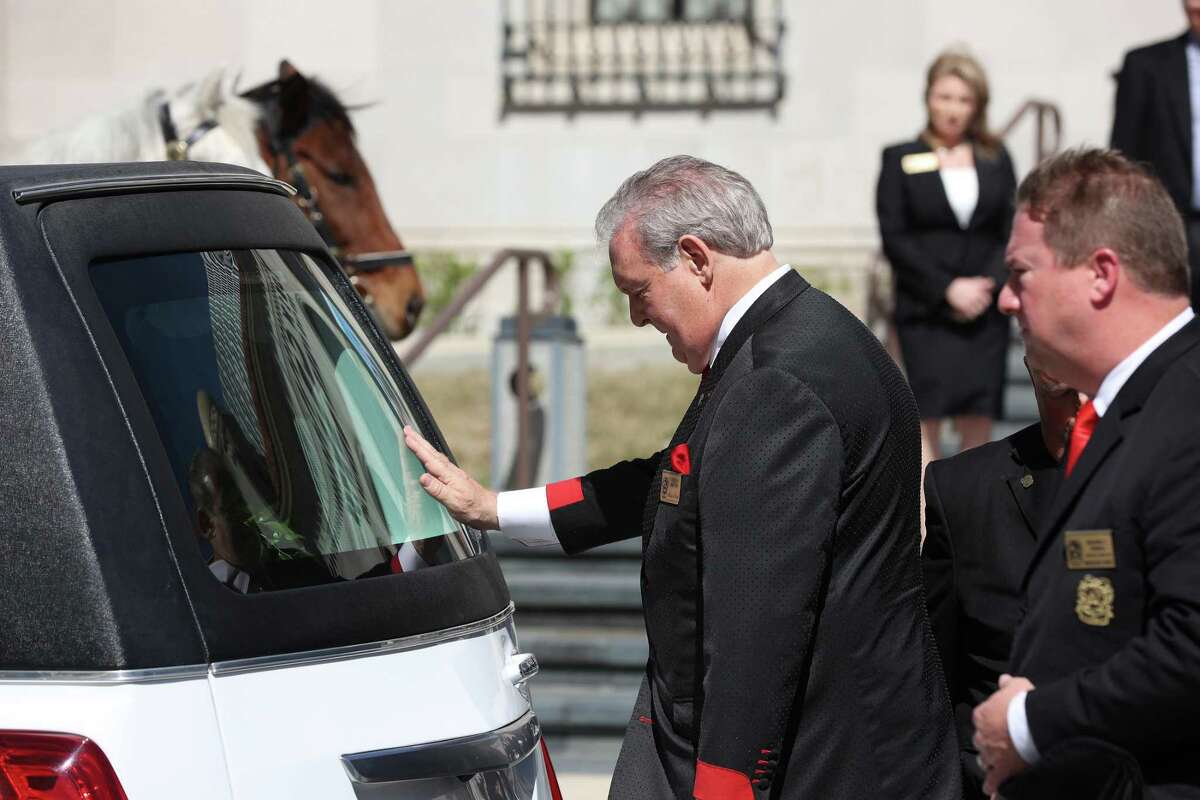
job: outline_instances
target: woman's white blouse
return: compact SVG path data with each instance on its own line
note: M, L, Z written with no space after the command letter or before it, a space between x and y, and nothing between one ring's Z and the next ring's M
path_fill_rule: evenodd
M967 228L978 201L979 187L977 172L973 166L941 168L939 172L947 198L961 229Z

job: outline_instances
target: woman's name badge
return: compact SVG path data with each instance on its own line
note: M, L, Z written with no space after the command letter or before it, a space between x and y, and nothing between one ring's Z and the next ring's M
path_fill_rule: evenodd
M939 162L937 156L931 152L926 152L922 153L915 153L904 156L901 160L901 167L904 173L909 175L936 171L939 169Z
M681 488L681 474L670 470L663 470L660 488L660 501L666 503L674 505L678 505L680 500Z

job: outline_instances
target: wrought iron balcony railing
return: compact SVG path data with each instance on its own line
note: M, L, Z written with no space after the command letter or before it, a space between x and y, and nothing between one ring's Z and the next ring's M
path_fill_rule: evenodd
M590 112L646 113L672 111L698 112L764 110L774 113L784 94L785 79L781 66L781 42L785 29L781 0L506 0L503 7L502 84L502 114L547 113L571 115Z

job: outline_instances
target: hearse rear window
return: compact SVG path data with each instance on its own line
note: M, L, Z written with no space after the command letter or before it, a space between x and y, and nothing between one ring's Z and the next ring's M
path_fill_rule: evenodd
M105 261L91 265L92 281L147 401L191 516L199 553L215 577L234 591L248 593L394 574L465 558L477 552L471 538L417 484L423 468L402 444L402 425L416 424L400 390L366 342L363 332L316 263L302 253L270 250L224 250Z

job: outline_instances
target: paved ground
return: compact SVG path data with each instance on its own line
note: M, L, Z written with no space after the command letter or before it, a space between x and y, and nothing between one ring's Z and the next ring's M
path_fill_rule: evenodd
M611 776L620 747L620 736L589 737L585 736L565 736L552 734L547 736L547 742L565 800L606 800Z
M606 800L609 786L609 776L587 773L558 773L559 782L563 795L563 800Z

